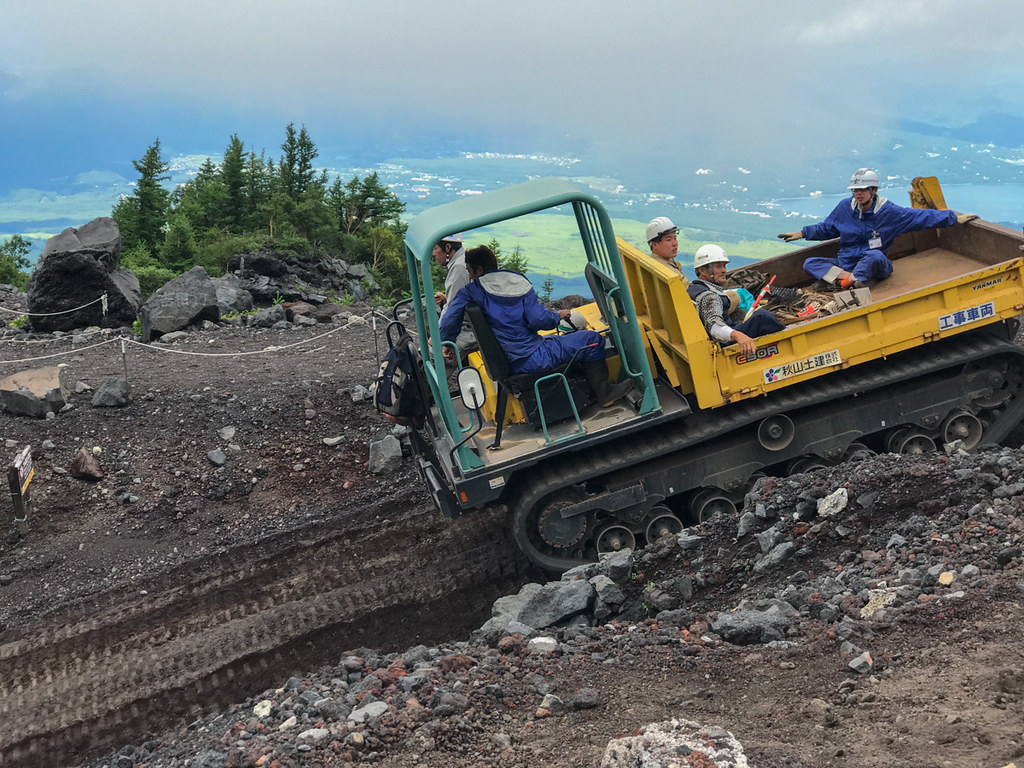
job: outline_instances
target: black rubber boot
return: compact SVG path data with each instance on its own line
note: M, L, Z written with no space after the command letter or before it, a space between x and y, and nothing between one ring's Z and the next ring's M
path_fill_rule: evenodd
M631 391L633 384L631 378L613 385L609 379L609 374L606 363L600 360L588 361L580 363L580 367L583 372L588 385L594 397L594 401L603 407L608 407Z

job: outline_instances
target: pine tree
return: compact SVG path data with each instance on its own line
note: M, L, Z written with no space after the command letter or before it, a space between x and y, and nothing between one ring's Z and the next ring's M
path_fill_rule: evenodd
M243 224L247 203L245 196L246 178L245 174L246 164L243 144L236 134L232 134L224 154L224 158L220 168L220 176L227 194L227 206L224 224L229 231L237 233L242 231Z
M395 225L406 205L379 180L378 174L374 172L361 180L355 175L344 187L344 193L339 200L340 228L347 234L358 235L364 225Z
M133 165L140 175L133 196L134 222L133 220L135 242L123 243L123 247L131 248L138 244L142 244L155 253L164 238L163 233L169 205L169 193L161 184L170 178L168 174L169 167L160 154L160 142L157 138L140 160L133 161Z
M315 172L312 164L318 153L304 126L296 133L293 122L286 125L286 141L280 146L284 153L278 165L278 172L283 191L295 202L299 202L306 190L314 180Z
M195 235L191 224L188 218L180 213L171 216L164 241L160 250L161 262L175 272L182 273L194 266L198 250Z
M257 156L254 152L250 152L246 160L243 175L243 199L244 203L243 224L243 229L254 230L262 229L265 222L262 216L263 211L270 198L271 193L272 179L274 171L272 163L269 167L262 152Z
M208 157L191 181L175 190L171 195L172 213L183 213L197 232L209 229L228 229L230 222L230 210L231 202L227 188L223 181L220 168Z
M541 301L547 304L551 302L551 296L554 286L554 282L553 278L549 277L543 281L540 295Z
M529 267L527 260L522 251L521 247L517 244L513 249L511 253L498 259L498 264L501 269L506 269L526 274Z

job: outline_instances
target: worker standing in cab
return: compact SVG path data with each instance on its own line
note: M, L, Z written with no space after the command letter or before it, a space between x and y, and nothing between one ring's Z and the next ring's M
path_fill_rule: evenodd
M445 314L458 291L471 281L465 264L466 253L463 243L463 233L454 233L444 237L433 248L432 255L435 261L446 270L445 275L444 292L435 292L435 301L439 317L439 323L443 321ZM464 357L467 352L476 348L477 344L475 336L467 320L463 325L455 341L460 353Z

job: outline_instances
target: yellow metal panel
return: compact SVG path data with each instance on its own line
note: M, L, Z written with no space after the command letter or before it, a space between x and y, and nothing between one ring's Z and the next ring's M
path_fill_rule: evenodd
M725 359L719 369L723 391L749 396L782 388L838 369L894 354L928 342L978 328L1019 314L1024 261L1018 260L972 273L943 284L942 289L931 287L786 329L780 333L758 339L760 359L743 363L738 348L724 347ZM838 362L815 368L833 352Z
M702 408L724 403L714 358L722 349L709 338L687 293L688 281L681 273L620 239L618 246L641 325L671 384L685 394L695 392Z
M1017 258L837 314L792 325L778 333L758 338L758 357L747 361L736 345L721 346L709 338L686 291L687 281L677 272L620 240L619 249L644 332L670 383L685 393L695 393L700 408L711 408L769 392L857 364L884 357L922 345L927 342L977 328L1020 314L1024 284L1024 260Z
M911 205L915 208L946 210L947 207L941 187L936 176L918 177L913 179L910 194Z
M487 374L480 351L473 351L467 356L468 364L479 372L485 389L485 402L481 408L481 412L485 420L494 422L497 403L497 397L495 385ZM515 423L525 423L527 419L524 408L518 399L510 393L507 401L504 425Z

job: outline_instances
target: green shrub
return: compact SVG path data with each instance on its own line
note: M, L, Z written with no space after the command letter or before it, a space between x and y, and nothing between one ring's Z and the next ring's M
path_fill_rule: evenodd
M210 276L217 277L226 273L229 261L236 254L257 251L266 245L266 240L257 234L243 235L228 235L218 232L216 234L206 233L211 238L200 243L196 263L204 268Z
M142 300L145 301L158 289L178 275L169 269L161 267L143 267L132 270L138 279L142 296Z
M310 243L307 238L297 235L280 234L275 236L270 244L275 250L289 254L296 257L307 257L311 249Z
M0 244L0 283L12 284L21 291L25 290L29 276L28 270L31 266L28 256L32 242L15 233Z
M142 300L146 301L157 289L176 276L175 272L164 266L155 258L151 254L146 246L140 244L126 253L122 254L121 266L134 273L139 281Z

